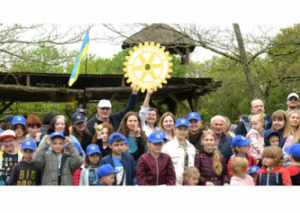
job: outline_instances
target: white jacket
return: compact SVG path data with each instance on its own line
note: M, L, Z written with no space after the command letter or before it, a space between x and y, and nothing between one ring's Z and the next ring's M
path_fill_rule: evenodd
M184 163L184 150L179 144L176 137L174 139L164 145L162 149L162 152L169 154L173 163L176 175L176 185L183 185L183 181ZM196 150L194 146L189 141L185 140L187 145L188 162L188 166L194 166L195 156Z

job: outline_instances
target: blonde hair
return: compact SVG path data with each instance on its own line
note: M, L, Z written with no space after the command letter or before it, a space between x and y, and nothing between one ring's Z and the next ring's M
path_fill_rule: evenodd
M259 119L264 125L264 115L262 114L255 114L257 115L253 115L250 120L251 121L253 119Z
M276 167L283 165L284 161L282 149L278 148L280 147L274 146L270 146L266 147L263 151L262 156L264 159L265 157L272 158L274 161L274 165L272 166L278 166Z
M291 127L291 131L293 136L294 136L296 144L297 143L299 143L300 135L300 126L299 124L296 128L296 130L294 133L292 126ZM290 118L294 113L298 114L300 120L300 114L297 110L293 110L289 112L288 111L287 117L288 123Z
M224 129L224 133L228 135L230 134L229 131L231 127L231 122L228 117L223 116L226 122L225 121Z
M248 166L248 162L245 158L237 157L231 162L230 166L230 170L236 175L241 173L242 172L247 170Z
M192 176L193 175L198 175L200 178L200 173L197 167L191 166L188 167L187 166L183 174L183 180L185 185L187 183L186 178L188 178Z
M292 132L292 128L289 121L288 122L287 117L285 111L281 110L279 110L275 111L272 115L272 120L278 119L280 120L284 120L285 122L285 124L283 128L282 134L283 138L285 138L291 135L293 135ZM275 130L273 126L273 122L272 124L272 128L271 129Z
M214 171L215 171L217 175L221 175L222 171L223 173L223 168L220 158L220 154L218 149L219 148L215 146L214 148L213 146L213 165ZM215 133L211 130L208 130L204 132L202 138L201 143L203 144L204 139L209 135L213 136L213 137L216 143L217 139L217 137Z
M165 130L163 126L163 121L167 116L171 116L174 122L174 128L172 130L172 136L174 139L175 135L175 126L176 120L174 115L170 112L168 112L164 113L161 117L161 118L159 122L158 129L161 131L165 132Z

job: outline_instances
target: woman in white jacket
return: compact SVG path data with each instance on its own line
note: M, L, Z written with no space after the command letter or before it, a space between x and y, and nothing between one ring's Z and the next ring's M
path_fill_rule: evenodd
M172 160L176 175L176 185L183 185L183 173L186 167L190 166L194 166L195 156L195 152L196 152L195 148L189 141L185 139L188 134L189 130L189 123L187 119L183 118L180 118L176 120L175 127L175 135L174 139L167 143L163 146L162 152L169 154Z
M146 93L145 99L140 111L139 110L139 115L141 119L142 127L142 129L147 136L148 138L151 133L156 131L157 129L158 131L157 123L158 113L157 109L153 108L149 108L149 104L151 96L153 93L153 89L151 89L151 91Z

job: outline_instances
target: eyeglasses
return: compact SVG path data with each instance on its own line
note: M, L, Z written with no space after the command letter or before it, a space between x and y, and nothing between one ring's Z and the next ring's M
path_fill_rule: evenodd
M15 141L16 140L11 140L7 141L1 141L4 143L11 143Z
M112 108L100 108L100 110L105 111L106 110L108 111Z
M289 101L298 101L298 99L296 98L290 98Z

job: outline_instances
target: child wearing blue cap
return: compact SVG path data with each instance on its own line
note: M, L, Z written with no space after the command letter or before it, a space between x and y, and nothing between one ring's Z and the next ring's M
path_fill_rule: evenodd
M187 119L183 118L179 118L176 120L175 127L175 136L173 140L165 144L162 149L162 152L168 154L171 158L175 169L176 177L176 185L183 185L183 176L182 176L186 167L190 166L194 166L195 156L196 151L195 147L185 138L188 136L189 128L189 123Z
M78 169L82 165L82 160L76 147L71 141L69 137L65 137L62 132L57 131L52 133L48 141L40 144L36 152L33 156L33 161L36 166L41 170L43 174L42 181L42 185L73 185L72 173ZM64 147L64 143L66 143L66 149L70 152L61 154ZM52 150L48 152L47 151L50 146Z
M98 176L100 180L97 183L97 185L104 186L110 186L114 183L116 174L120 172L120 171L115 170L110 164L105 164L101 166L100 166L98 170L97 171Z
M115 170L120 171L116 176L116 180L114 181L113 185L123 185L121 186L130 185L135 185L137 184L136 173L136 164L134 159L131 155L127 153L123 153L125 143L124 142L125 138L126 137L119 133L113 133L109 138L109 145L112 150L112 154L108 155L101 159L100 164L101 167L104 164L110 164Z
M137 179L138 185L175 185L176 179L175 173L172 161L169 155L161 152L163 146L166 139L165 134L161 131L155 131L149 135L147 144L149 148L149 153L146 153L141 156L138 162L136 170L137 170Z
M14 116L12 121L12 125L11 129L14 131L15 131L16 137L17 138L16 141L15 149L17 150L21 150L21 146L24 139L26 139L27 129L26 123L26 119L22 116L20 115L16 115L18 116Z
M285 150L286 153L289 153L289 158L292 164L293 165L289 165L291 166L286 167L286 169L289 173L291 178L292 184L293 185L300 185L300 144L294 144L294 145L290 147L286 147Z
M257 165L256 160L252 155L248 153L249 151L251 141L247 139L243 136L242 135L238 135L232 139L232 147L234 148L234 152L235 154L231 156L228 162L228 174L229 178L231 178L233 174L231 171L230 165L234 158L239 157L244 158L248 161L248 165L249 167Z
M251 166L249 169L248 175L249 174L253 179L253 181L255 181L258 170L260 170L260 167L258 166Z
M35 165L32 161L32 159L33 155L36 150L36 146L35 141L34 141L30 139L26 139L22 142L21 151L23 155L22 160L18 164L13 167L8 185L28 186L37 185L41 185L41 172L39 168L35 166Z
M97 174L97 169L98 171L100 161L102 157L101 152L98 145L93 143L88 146L87 145L86 153L86 157L84 165L81 166L82 170L80 176L79 186L96 186L99 181Z

